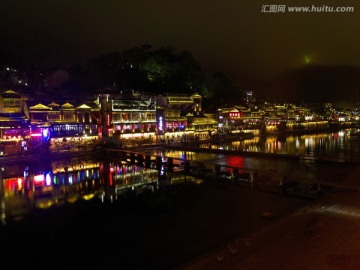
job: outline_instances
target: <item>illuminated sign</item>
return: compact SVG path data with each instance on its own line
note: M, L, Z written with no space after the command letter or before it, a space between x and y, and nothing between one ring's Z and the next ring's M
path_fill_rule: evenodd
M46 140L48 140L50 137L50 133L48 128L46 128L42 130L42 137Z
M110 126L110 121L111 123L110 119L110 116L111 115L107 114L106 121L108 126Z
M241 116L241 112L231 112L233 113L229 113L229 117L232 118L240 118Z
M159 120L158 127L159 131L163 131L163 117L161 116L160 115Z

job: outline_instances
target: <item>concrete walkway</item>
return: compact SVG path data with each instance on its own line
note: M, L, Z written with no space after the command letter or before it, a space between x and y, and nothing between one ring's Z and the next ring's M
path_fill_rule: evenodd
M267 269L285 270L289 269L296 270L321 270L360 269L360 193L353 189L339 191L329 196L316 201L308 207L297 212L275 223L263 230L257 232L245 239L237 239L176 269L196 270L205 269L236 269L261 270ZM352 178L345 183L353 187L357 185L360 189L357 179L359 174L355 173Z

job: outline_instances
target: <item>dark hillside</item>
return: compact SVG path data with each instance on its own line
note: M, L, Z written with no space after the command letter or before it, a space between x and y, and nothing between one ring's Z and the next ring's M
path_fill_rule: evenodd
M349 101L360 101L360 69L358 68L347 66L338 66L332 67L311 65L301 68L287 71L260 85L257 92L259 97L266 97L267 100L280 101L287 101L322 102Z

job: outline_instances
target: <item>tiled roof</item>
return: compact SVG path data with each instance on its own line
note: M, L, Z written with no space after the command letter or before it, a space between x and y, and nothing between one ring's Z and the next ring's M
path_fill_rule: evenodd
M52 107L59 107L61 106L53 101L47 106Z
M75 107L73 105L68 102L67 102L62 105L60 106L64 109L72 109Z
M35 105L30 107L30 110L51 110L51 108L42 104L43 103L39 103Z
M6 91L5 91L0 94L2 98L21 98L21 95L12 90L8 90Z

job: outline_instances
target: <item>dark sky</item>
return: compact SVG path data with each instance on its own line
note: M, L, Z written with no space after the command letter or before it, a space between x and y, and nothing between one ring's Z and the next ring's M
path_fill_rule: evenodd
M177 51L189 50L206 71L222 71L232 76L243 76L257 79L271 76L287 69L303 65L307 62L324 65L344 65L360 66L360 5L358 0L317 1L297 0L278 1L272 0L98 0L1 0L0 5L0 51L16 55L21 58L58 65L83 62L91 57L114 51L120 52L144 44L150 44L155 48L171 46ZM262 6L279 4L298 6L348 6L356 8L353 13L291 13L287 11L275 13L261 12Z

